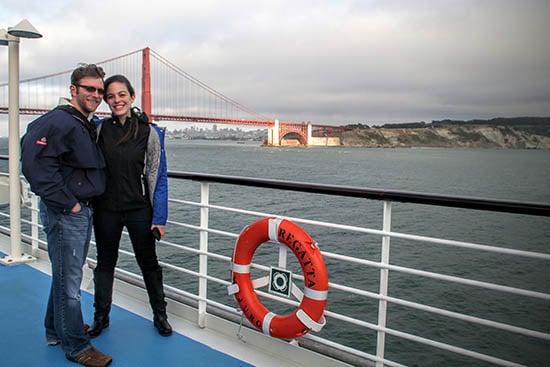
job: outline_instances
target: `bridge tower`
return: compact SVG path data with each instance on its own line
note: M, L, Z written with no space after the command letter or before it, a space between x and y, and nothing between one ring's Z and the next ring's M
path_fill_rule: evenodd
M151 77L150 54L150 48L149 47L142 49L142 85L141 106L141 110L147 114L151 119L152 113L152 108L151 85Z
M268 127L268 139L267 144L271 146L279 146L280 144L280 124L277 118L274 122L274 124Z
M276 119L273 124L268 127L268 135L267 144L271 146L280 146L282 141L286 134L290 133L294 133L298 135L298 140L301 142L299 143L307 146L312 145L312 126L311 122L304 123L280 122Z

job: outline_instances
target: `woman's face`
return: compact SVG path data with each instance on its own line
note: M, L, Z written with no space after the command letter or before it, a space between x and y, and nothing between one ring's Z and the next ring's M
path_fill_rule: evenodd
M125 84L120 82L112 82L108 87L105 92L106 96L106 101L114 115L121 117L129 117L131 114L130 110L135 99L135 96L131 96Z

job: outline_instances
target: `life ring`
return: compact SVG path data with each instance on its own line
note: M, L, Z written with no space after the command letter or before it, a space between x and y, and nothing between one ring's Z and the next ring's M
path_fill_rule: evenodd
M290 339L304 335L311 330L319 332L326 322L323 313L326 305L328 292L328 277L324 261L316 242L300 227L291 221L284 219L268 217L257 221L244 228L237 241L232 258L232 274L233 284L229 288L229 293L233 294L243 313L253 326L265 334L282 339ZM250 273L251 264L254 253L259 246L269 240L281 243L291 249L300 263L304 277L304 289L303 293L295 286L301 302L296 310L290 314L284 315L278 315L270 311L260 302L254 288Z

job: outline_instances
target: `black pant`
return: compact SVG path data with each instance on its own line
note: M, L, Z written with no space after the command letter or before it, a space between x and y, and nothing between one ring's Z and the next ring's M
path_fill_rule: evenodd
M151 273L159 268L155 247L155 240L150 229L152 221L152 207L142 209L120 212L116 212L104 210L98 210L94 212L94 227L97 250L97 272L113 273L115 268L118 257L118 251L123 228L126 227L130 237L138 265L144 275Z

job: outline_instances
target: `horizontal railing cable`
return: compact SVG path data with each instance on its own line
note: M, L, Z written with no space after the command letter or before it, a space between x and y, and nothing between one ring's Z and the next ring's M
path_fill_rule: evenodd
M461 241L443 239L425 236L407 234L398 232L386 231L354 226L306 219L289 216L283 216L287 219L299 223L329 228L339 229L381 236L389 236L395 238L407 239L419 242L425 242L457 247L467 248L496 253L535 258L545 260L550 260L550 254L530 251L519 250L502 247L478 244ZM222 210L235 213L252 215L260 218L268 216L282 217L278 215L262 212L245 210L210 204L206 205L196 202L181 200L170 200L177 203L212 209Z

